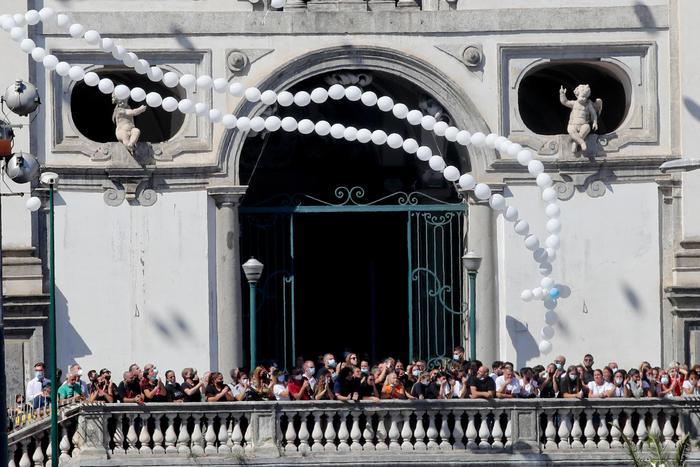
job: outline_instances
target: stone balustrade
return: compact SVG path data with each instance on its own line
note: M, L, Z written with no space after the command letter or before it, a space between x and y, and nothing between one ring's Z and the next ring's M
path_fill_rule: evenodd
M342 456L356 456L379 463L401 458L412 461L452 461L501 464L526 459L536 462L571 463L572 455L594 462L626 462L627 456L623 436L640 446L651 434L671 449L687 432L697 441L700 427L700 397L667 400L647 399L569 400L478 400L346 402L333 401L201 403L195 404L84 404L61 420L60 460L88 465L137 465L168 456L168 465L189 464L193 457L206 457L213 461L285 458L285 462L338 462ZM43 421L10 434L11 466L43 465L50 461L49 425Z

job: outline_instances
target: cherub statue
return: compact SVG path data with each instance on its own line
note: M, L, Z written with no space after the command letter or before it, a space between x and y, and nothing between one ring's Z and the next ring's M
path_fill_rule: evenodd
M592 130L596 131L598 128L598 120L602 111L602 100L597 98L595 102L591 102L590 98L591 90L589 85L585 84L581 84L574 89L574 93L576 100L569 101L566 97L566 90L562 85L559 91L561 104L572 109L567 127L567 131L573 140L571 148L572 152L577 152L578 146L583 151L587 151L587 146L585 142L585 138Z
M134 126L134 116L140 115L146 111L147 107L143 105L135 109L131 109L128 105L128 98L124 99L120 99L113 94L111 103L116 104L112 116L112 120L116 125L116 129L115 133L118 141L122 143L133 156L136 145L140 136L140 130Z

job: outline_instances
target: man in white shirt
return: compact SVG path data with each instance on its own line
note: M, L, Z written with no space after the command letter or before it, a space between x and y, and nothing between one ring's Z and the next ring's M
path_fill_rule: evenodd
M496 398L509 398L518 397L521 390L521 385L517 378L514 377L512 368L506 366L503 371L503 375L499 376L495 381L496 387Z
M304 362L303 368L304 374L303 372L303 377L308 380L312 393L315 389L315 386L317 381L315 377L314 378L315 372L315 365L313 361L309 360ZM362 364L364 365L366 362L363 361Z
M34 365L35 377L28 382L26 388L26 397L25 401L29 404L31 404L36 396L42 394L42 389L44 385L50 381L49 379L44 377L45 373L45 366L43 362L38 362Z
M615 386L611 383L603 381L603 375L601 369L596 369L593 374L594 380L588 383L588 398L605 398L612 397L615 391Z

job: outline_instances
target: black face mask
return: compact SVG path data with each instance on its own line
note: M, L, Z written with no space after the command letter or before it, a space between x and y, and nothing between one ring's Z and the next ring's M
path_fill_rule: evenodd
M110 381L111 379L111 375L106 375L104 379L107 381Z

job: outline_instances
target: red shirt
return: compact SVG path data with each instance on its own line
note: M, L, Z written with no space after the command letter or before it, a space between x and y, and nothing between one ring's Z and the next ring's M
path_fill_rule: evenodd
M290 379L289 383L287 388L290 394L298 394L302 387L303 383L302 381L302 384L298 384L294 379ZM301 395L301 400L310 400L310 397L307 390Z

